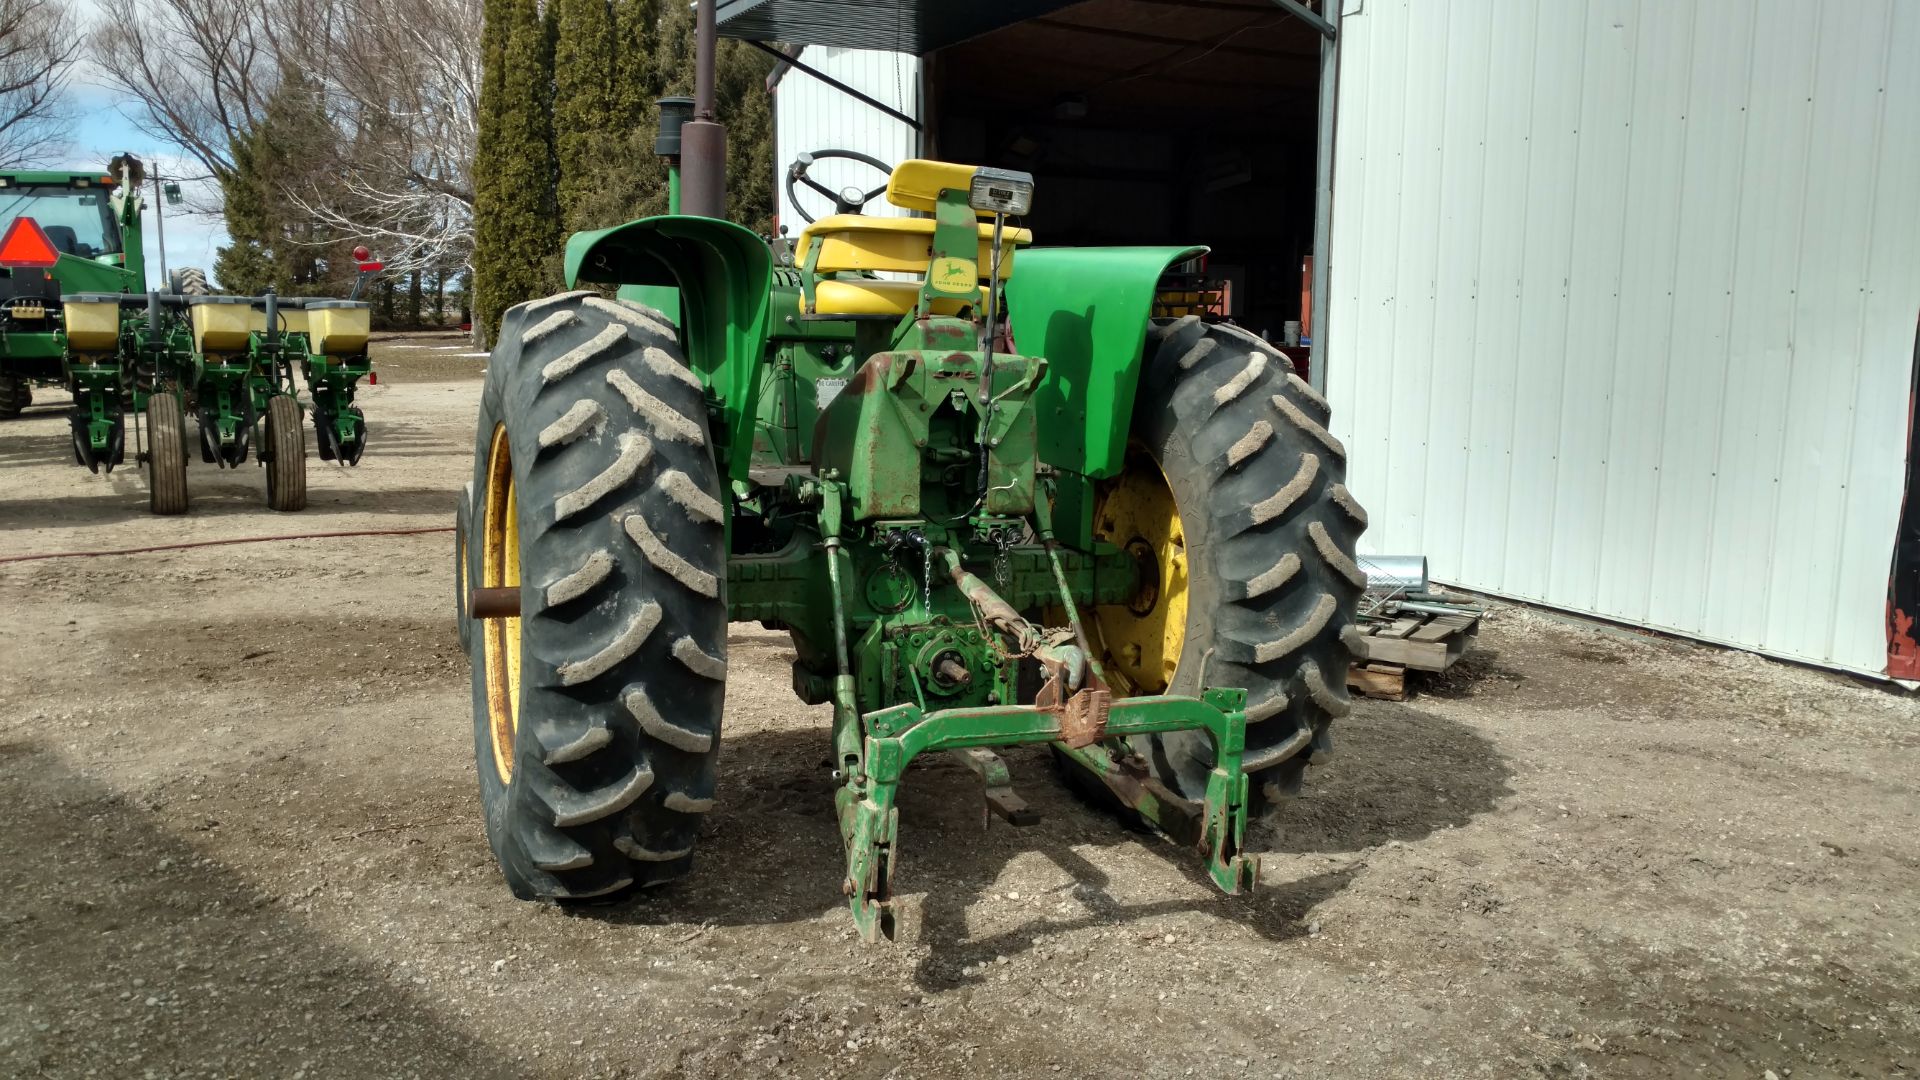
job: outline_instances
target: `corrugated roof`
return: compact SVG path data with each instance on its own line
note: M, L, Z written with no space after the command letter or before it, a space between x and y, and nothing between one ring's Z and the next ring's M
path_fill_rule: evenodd
M1069 7L1073 0L997 0L965 2L945 0L720 0L717 10L718 33L725 37L925 54L964 41L1014 23Z

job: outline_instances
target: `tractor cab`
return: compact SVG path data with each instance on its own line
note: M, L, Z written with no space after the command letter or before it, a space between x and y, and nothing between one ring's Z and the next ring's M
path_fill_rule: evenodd
M16 404L31 399L31 384L57 382L63 375L62 296L79 293L119 293L140 288L141 274L136 196L129 201L119 179L107 172L0 171L0 340L0 397ZM18 411L0 401L0 416Z
M9 234L18 237L17 222L31 221L50 251L83 259L116 262L123 251L121 232L113 198L114 178L97 173L69 173L20 172L0 175L0 221L4 221Z

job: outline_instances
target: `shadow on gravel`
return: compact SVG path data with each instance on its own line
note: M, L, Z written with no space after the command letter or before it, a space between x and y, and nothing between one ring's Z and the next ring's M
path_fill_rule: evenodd
M1414 703L1356 702L1355 713L1333 727L1334 754L1310 769L1303 796L1284 809L1262 845L1265 849L1293 852L1357 852L1389 842L1415 843L1442 829L1463 826L1510 794L1511 766L1489 741L1463 724L1418 708Z
M1527 675L1504 664L1500 650L1475 644L1445 672L1429 674L1421 680L1416 693L1441 699L1454 700L1471 698L1514 688L1530 680Z
M159 826L153 815L70 770L59 756L29 743L0 743L0 800L9 808L7 828L0 830L0 864L7 867L0 937L0 1076L294 1076L387 1076L408 1075L513 1076L500 1054L438 1015L407 977L328 943L304 918ZM222 827L209 819L197 828Z
M275 514L265 508L265 478L250 463L237 473L232 470L210 483L207 475L214 467L198 464L188 471L189 517L217 518L246 517L257 519L257 526L247 533L261 535L321 531L339 526L327 523L330 518L361 514L400 515L443 514L450 528L458 491L438 486L376 489L329 487L330 471L309 469L309 506L297 513ZM49 527L78 528L150 517L145 482L135 471L129 490L40 498L0 498L0 530L43 530Z
M1270 943L1304 935L1306 913L1344 888L1364 864L1355 862L1290 882L1272 879L1249 897L1217 894L1198 856L1081 801L1056 777L1045 748L1029 747L1006 753L1018 791L1043 817L1037 825L1017 830L996 818L982 830L980 782L964 766L940 756L916 761L901 792L900 842L894 891L904 900L923 893L917 937L932 949L915 976L926 990L949 989L971 980L961 969L1030 948L1038 937L1096 925L1124 925L1182 912L1202 912L1242 925ZM658 893L580 914L617 923L751 925L811 920L826 912L845 913L840 887L844 871L822 728L759 732L725 740L720 771L720 805L699 845L691 876ZM1305 795L1285 808L1277 825L1262 828L1254 847L1281 854L1359 852L1392 840L1411 842L1472 820L1509 793L1507 764L1485 739L1458 723L1405 706L1371 706L1336 727L1339 754L1310 773ZM1040 914L1013 930L977 938L968 929L968 909L983 899L1011 860L1036 853L1063 870L1072 883L1055 891L1079 910L1063 917ZM1112 882L1112 860L1089 858L1088 849L1124 847L1162 860L1186 881L1165 890L1168 898L1141 903L1115 897L1140 891L1138 881Z

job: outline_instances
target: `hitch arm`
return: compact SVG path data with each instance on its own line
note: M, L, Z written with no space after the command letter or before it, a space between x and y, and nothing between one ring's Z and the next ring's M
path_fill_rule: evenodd
M894 934L891 887L898 827L897 790L910 760L925 752L1049 742L1062 743L1069 737L1064 709L1012 706L957 708L925 713L916 705L905 704L865 714L865 776L848 782L835 793L848 863L844 888L863 941ZM1122 764L1098 746L1066 751L1080 761L1105 760L1120 777L1107 782L1117 795L1156 822L1167 821L1169 833L1206 854L1209 875L1224 892L1237 894L1253 887L1258 878L1258 857L1243 852L1249 782L1240 767L1245 745L1244 690L1208 689L1201 698L1160 696L1112 701L1103 733L1110 738L1198 729L1210 733L1217 753L1204 802L1196 806L1149 782L1126 779Z

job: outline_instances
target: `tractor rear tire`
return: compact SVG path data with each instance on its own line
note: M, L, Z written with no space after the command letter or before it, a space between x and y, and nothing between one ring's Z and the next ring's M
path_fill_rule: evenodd
M300 408L296 400L289 394L277 394L269 398L265 419L264 439L267 453L262 455L266 473L267 502L271 510L286 512L303 510L307 504L306 446Z
M32 385L28 379L15 376L0 376L0 419L8 419L18 417L33 401Z
M1188 316L1150 328L1124 473L1103 486L1095 531L1184 582L1185 611L1168 614L1171 648L1152 656L1158 635L1140 635L1141 604L1098 608L1095 615L1111 654L1115 639L1145 641L1149 655L1142 669L1138 647L1131 653L1139 691L1195 695L1208 686L1245 688L1248 725L1245 758L1256 814L1299 792L1308 763L1331 752L1328 723L1350 710L1346 680L1358 603L1366 582L1354 555L1366 515L1344 486L1345 450L1326 427L1329 407L1271 346L1237 329ZM1189 799L1203 799L1215 753L1206 733L1188 731L1136 739L1160 780ZM1125 492L1158 490L1171 498L1159 515L1169 536L1126 524ZM1127 664L1110 655L1107 664L1126 673Z
M682 358L671 323L654 310L573 292L509 309L488 366L479 417L467 560L473 587L519 587L520 616L473 621L470 632L476 758L489 842L513 892L524 899L601 900L686 874L703 815L712 807L727 647L725 495L710 443L704 393Z
M210 295L212 291L205 271L195 267L183 267L169 272L169 288L173 294L187 296L201 296Z
M148 446L146 463L150 509L154 515L176 515L185 513L189 506L186 480L187 444L184 413L179 399L169 392L160 391L148 398L145 418Z

